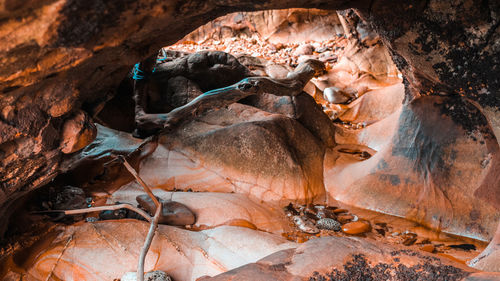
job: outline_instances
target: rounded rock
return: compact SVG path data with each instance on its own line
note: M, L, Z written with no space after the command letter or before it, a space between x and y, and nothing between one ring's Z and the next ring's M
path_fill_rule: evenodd
M341 224L337 221L333 219L329 218L321 218L323 219L318 220L316 224L317 228L321 229L332 230L336 231L337 232L341 230Z
M347 234L355 235L364 233L370 230L370 225L367 223L360 221L355 221L357 222L352 222L344 224L342 227L342 231Z

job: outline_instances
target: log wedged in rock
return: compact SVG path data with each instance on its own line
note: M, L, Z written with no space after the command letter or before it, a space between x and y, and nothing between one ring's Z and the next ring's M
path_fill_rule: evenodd
M307 60L299 65L294 71L289 73L286 79L274 79L266 77L248 77L233 85L226 87L212 90L204 93L185 105L174 109L168 113L162 114L146 114L140 113L136 115L136 121L138 130L144 132L153 132L164 128L169 129L178 125L178 123L190 120L209 110L216 110L236 102L251 95L259 95L264 93L268 93L279 96L296 96L302 93L304 87L311 78L323 74L325 70L324 64L316 60ZM138 100L142 93L136 93Z

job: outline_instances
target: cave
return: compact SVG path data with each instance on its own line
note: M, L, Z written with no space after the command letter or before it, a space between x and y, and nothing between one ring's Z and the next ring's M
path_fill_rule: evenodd
M499 87L500 33L500 3L486 0L370 1L359 0L267 1L182 1L52 0L34 1L0 0L0 259L2 280L412 280L500 280L500 100Z

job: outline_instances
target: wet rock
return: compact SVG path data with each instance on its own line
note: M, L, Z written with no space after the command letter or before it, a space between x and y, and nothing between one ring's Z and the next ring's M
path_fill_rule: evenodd
M166 200L158 199L162 205L162 211L158 222L161 224L165 224L169 225L180 226L191 225L195 223L196 219L194 214L188 207L183 204L174 201ZM151 215L155 215L156 207L153 201L146 193L142 195L138 195L136 199L140 206L148 211Z
M106 210L99 213L99 219L104 220L122 219L126 217L127 217L127 209L120 209L118 210Z
M73 116L65 121L62 131L62 138L60 146L62 152L68 154L73 153L83 148L92 142L95 138L97 134L97 130L95 126L88 115L84 111L79 111Z
M350 234L355 235L364 233L369 231L370 230L370 226L368 223L360 221L356 221L358 222L351 222L347 223L342 226L342 231L347 234Z
M85 193L81 188L72 186L65 186L60 188L56 188L50 192L49 196L51 197L49 202L51 206L50 209L55 210L64 210L81 209L87 207L86 197Z
M337 221L333 219L329 218L322 218L316 222L316 227L320 229L332 230L337 231L337 232L341 230L341 224Z

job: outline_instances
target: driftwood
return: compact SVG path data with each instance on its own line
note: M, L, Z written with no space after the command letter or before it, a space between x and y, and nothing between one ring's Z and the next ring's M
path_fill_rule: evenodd
M251 95L258 95L266 93L282 96L295 96L300 94L309 80L316 76L321 75L325 72L325 65L320 61L311 59L302 63L284 79L274 79L267 77L249 77L244 79L237 83L230 86L209 91L199 96L187 104L177 108L168 113L160 114L147 114L142 111L136 115L136 123L139 131L148 132L153 132L162 129L165 131L171 130L185 121L189 121L207 111L223 108ZM136 95L139 95L136 90Z
M143 181L137 173L135 169L129 164L123 156L117 156L122 160L124 165L127 169L135 178L142 186L146 192L150 197L153 201L156 206L156 211L151 222L149 230L144 244L140 254L137 270L137 281L144 281L144 267L145 259L150 247L156 230L158 226L158 222L162 211L162 205L153 193L149 186Z

